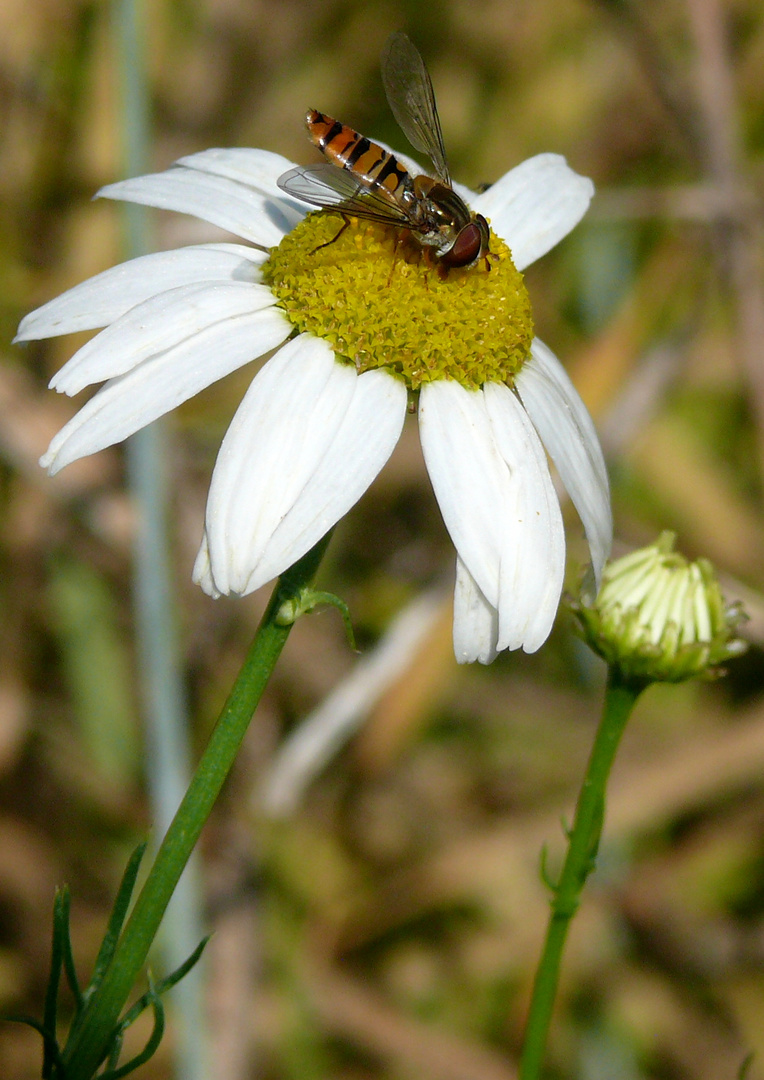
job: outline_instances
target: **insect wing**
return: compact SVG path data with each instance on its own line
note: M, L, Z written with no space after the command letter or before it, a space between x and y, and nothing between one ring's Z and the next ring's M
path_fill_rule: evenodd
M413 146L431 158L438 179L450 185L450 177L446 159L444 144L431 79L420 54L405 33L395 32L389 40L382 55L382 77L388 102L397 122Z
M322 163L314 166L297 167L283 174L277 181L278 186L288 194L313 205L326 209L332 209L369 220L413 228L415 224L403 207L399 205L392 194L387 195L384 187L370 189L348 170L339 168L331 163Z

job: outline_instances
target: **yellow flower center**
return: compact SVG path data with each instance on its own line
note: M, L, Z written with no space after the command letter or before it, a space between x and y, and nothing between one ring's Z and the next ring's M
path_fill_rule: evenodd
M298 332L309 332L327 341L339 358L353 364L359 372L382 367L401 377L412 392L431 381L448 377L473 390L488 382L512 382L529 354L533 331L531 308L522 275L515 269L508 246L491 232L488 266L484 257L471 267L451 270L443 277L436 263L414 239L391 227L353 218L341 234L342 219L334 213L309 213L271 252L262 275Z

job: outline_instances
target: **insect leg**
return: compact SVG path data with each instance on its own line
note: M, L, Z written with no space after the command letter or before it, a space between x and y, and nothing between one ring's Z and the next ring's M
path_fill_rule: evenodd
M393 257L389 277L388 275L387 286L389 288L391 284L397 259L398 248L401 241L401 230L397 229L395 231L395 237L393 251Z
M338 232L329 240L319 245L308 254L313 255L318 251L335 243L349 226L350 224L350 218L343 213L339 213L343 220L343 223Z

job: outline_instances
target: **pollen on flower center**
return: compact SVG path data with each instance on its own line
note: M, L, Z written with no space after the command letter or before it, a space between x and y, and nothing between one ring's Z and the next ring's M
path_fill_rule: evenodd
M338 237L342 222L337 214L311 213L272 250L262 274L295 328L325 339L340 357L355 365L359 372L383 367L402 377L411 391L430 381L449 378L472 390L488 382L511 382L528 356L534 328L528 294L506 244L491 232L489 269L482 258L470 268L450 270L443 278L418 243L395 228L354 218Z

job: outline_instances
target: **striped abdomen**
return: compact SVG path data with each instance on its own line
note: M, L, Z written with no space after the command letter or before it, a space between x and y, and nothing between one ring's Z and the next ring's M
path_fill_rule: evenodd
M371 190L384 186L390 193L399 196L412 189L412 179L408 172L389 151L332 118L315 110L310 110L305 120L311 138L332 164L350 171Z

